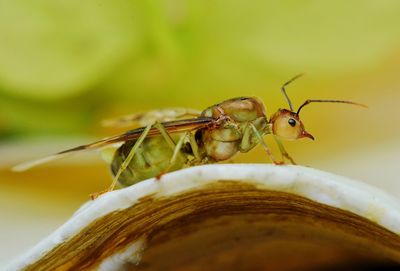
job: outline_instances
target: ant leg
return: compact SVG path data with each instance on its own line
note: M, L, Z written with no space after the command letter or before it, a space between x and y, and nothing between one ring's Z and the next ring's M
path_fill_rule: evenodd
M247 152L253 148L258 144L256 141L252 141L252 128L251 128L249 123L247 123L245 128L244 129L243 136L240 145L240 152Z
M165 140L171 149L174 150L176 145L175 144L175 143L171 137L168 132L165 128L160 122L156 121L154 125L154 127L158 129L160 132L162 136Z
M152 125L148 125L135 143L131 150L130 151L127 157L123 162L117 172L117 173L113 178L112 182L108 189L105 190L97 193L91 194L91 198L94 199L98 197L100 195L106 192L112 191L115 187L119 178L122 173L127 167L131 161L135 154L138 149L143 142L152 127Z
M188 135L188 134L186 131L180 138L178 142L175 147L173 154L170 160L170 165L169 163L168 170L175 162L177 157L180 152L183 145L184 141Z
M171 149L171 150L175 151L176 147L176 143L173 140L168 132L162 124L162 123L158 122L155 122L154 127L158 129L160 132L162 136L165 140ZM177 155L183 155L180 151Z
M188 133L186 132L179 138L178 142L174 148L173 153L168 165L163 172L160 173L156 178L158 181L161 177L161 176L167 172L169 172L170 168L174 165L179 154L184 155L181 153L181 149L183 145L184 141L188 135Z
M271 151L264 141L262 136L253 123L248 124L251 126L248 126L252 129L259 141L259 142L263 148L267 153L274 164L279 165L281 165L285 163L283 162L278 162L275 158Z
M201 161L201 157L199 153L199 147L197 141L196 143L195 135L194 133L190 133L189 136L189 143L192 149L194 157L195 157L195 161Z
M290 164L296 165L295 161L293 159L288 153L284 147L283 143L274 135L273 136L277 144L282 155L282 159L285 158L286 158L292 163Z
M179 140L177 144L175 144L175 143L168 132L165 128L161 123L157 121L154 125L154 127L158 129L160 132L162 136L169 146L173 151L173 154L169 163L168 167L155 178L160 179L163 174L169 171L170 168L172 167L176 160L178 155L182 156L185 160L186 158L183 153L182 155L181 149L184 142L184 140L187 135L187 133L184 134Z

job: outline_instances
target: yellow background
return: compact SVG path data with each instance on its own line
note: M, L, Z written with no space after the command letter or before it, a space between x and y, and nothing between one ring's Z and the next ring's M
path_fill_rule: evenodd
M310 1L199 1L70 0L48 1L15 0L0 2L0 266L33 245L60 225L88 198L88 193L104 189L110 182L108 167L96 153L78 155L19 174L8 171L11 165L110 135L117 131L100 127L101 119L145 110L166 107L188 107L201 109L228 98L239 96L258 96L264 101L269 115L287 105L280 91L280 86L296 74L306 72L305 76L288 87L288 93L296 107L309 98L354 100L369 105L369 109L336 104L313 104L303 110L301 117L308 131L316 137L316 141L304 140L286 143L287 148L298 163L368 182L400 197L399 172L400 136L400 2L395 0ZM270 162L260 147L249 153L237 155L234 162Z

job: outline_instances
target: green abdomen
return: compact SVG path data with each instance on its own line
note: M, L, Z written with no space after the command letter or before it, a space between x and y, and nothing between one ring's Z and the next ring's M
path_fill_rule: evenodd
M127 168L123 171L118 180L119 183L125 187L146 179L158 176L161 174L183 168L187 161L183 155L178 155L178 156L174 164L170 167L170 161L173 154L173 150L162 137L154 137L145 139L133 157ZM121 165L128 155L136 141L127 141L115 152L111 166L112 174L115 176Z

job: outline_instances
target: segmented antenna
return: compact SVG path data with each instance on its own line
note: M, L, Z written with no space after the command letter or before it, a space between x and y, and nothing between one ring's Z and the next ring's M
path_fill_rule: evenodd
M367 106L363 104L358 103L350 101L342 100L322 100L308 99L310 100L306 100L298 109L296 114L299 115L300 112L302 108L311 103L316 103L314 102L321 103L339 103L350 104L359 106L367 108Z
M293 107L292 103L286 92L285 87L295 80L304 75L304 73L300 74L299 74L294 77L282 85L284 86L281 87L281 91L285 97L289 105L291 111L295 110L293 108Z

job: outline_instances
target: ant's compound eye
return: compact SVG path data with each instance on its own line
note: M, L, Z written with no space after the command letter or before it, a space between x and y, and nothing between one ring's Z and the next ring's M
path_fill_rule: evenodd
M291 117L288 121L288 124L293 127L296 125L296 120L292 118Z

